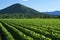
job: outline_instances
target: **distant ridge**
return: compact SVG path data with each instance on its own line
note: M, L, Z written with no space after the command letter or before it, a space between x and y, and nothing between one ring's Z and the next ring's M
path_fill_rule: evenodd
M57 18L59 16L53 15L45 14L37 11L31 8L30 8L18 3L17 3L15 4L14 4L4 9L0 10L0 18Z
M60 16L60 11L54 11L50 12L43 12L46 14L56 15Z

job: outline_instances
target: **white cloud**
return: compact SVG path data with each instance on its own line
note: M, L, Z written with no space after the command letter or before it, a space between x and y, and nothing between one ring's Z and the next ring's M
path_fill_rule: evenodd
M29 1L27 0L22 0L25 1Z

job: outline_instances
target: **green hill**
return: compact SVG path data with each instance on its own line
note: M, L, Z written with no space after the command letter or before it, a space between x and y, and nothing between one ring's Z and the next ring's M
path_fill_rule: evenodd
M0 10L0 18L54 18L58 17L58 16L46 14L39 12L31 8L30 8L18 3L17 3L15 4L14 4L4 9Z

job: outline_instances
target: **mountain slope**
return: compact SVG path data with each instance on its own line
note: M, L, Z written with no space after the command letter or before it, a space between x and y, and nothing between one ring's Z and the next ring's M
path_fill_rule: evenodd
M11 13L9 14L14 13L41 13L37 11L32 9L33 8L29 8L25 6L18 3L16 4L14 4L2 10L1 9L1 13Z
M41 13L31 8L25 6L18 3L17 3L15 4L14 4L4 9L0 10L0 18L48 18L53 17L53 18L57 16L47 14Z

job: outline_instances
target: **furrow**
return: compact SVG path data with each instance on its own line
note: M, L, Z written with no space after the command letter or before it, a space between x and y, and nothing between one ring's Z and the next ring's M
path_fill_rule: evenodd
M1 31L2 40L15 40L9 31L0 23Z
M17 26L13 24L8 23L8 24L13 26L27 35L32 37L36 40L52 40L50 38L46 37L43 35L41 35L33 31L27 29L20 26Z
M14 27L9 25L6 23L2 22L2 23L7 29L7 31L8 29L10 33L14 36L15 40L34 40L34 39L28 36L27 36L23 33Z

